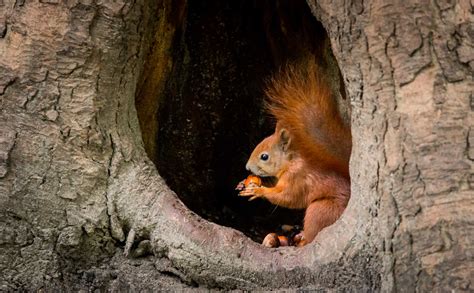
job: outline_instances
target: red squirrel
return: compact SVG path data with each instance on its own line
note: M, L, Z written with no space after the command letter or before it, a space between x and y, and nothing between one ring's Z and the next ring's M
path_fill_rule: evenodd
M342 214L350 197L349 161L352 146L350 128L346 125L341 117L329 84L323 77L315 62L306 62L288 67L272 79L266 91L268 99L267 108L277 121L275 132L257 145L246 164L246 169L261 177L276 177L277 181L274 187L256 186L244 187L239 196L248 196L251 200L257 198L265 198L273 204L294 209L306 209L300 246L311 242L322 229L334 223Z

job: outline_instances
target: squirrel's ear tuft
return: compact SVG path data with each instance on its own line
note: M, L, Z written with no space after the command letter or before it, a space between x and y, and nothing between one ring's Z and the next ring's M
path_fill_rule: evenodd
M279 131L279 146L281 150L285 152L288 150L291 140L289 133L285 128L281 128Z

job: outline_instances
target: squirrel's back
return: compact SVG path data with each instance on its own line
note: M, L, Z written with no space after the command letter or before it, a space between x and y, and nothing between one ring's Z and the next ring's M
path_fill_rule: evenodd
M315 64L313 59L309 62L303 63L297 63L287 67L272 79L266 91L268 98L268 109L278 122L278 127L286 128L289 132L292 140L290 147L299 153L307 163L329 171L335 171L347 177L350 175L348 169L351 150L351 135L350 128L346 125L341 117L328 80L323 77L319 67Z

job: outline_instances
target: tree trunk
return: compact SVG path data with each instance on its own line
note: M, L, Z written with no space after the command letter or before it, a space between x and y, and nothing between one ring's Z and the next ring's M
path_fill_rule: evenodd
M352 199L358 196L375 205L366 207L374 220L370 238L377 238L377 254L382 263L380 272L382 289L386 291L425 291L472 290L472 278L474 271L472 250L474 237L473 222L473 128L473 74L474 64L472 3L465 1L395 1L391 3L371 3L355 1L346 6L338 6L328 1L314 1L310 7L326 26L352 102L352 127L354 150L352 156Z
M276 289L289 288L379 291L468 291L472 290L474 227L473 211L474 161L473 97L474 37L472 5L469 1L400 1L396 3L308 0L312 12L326 29L351 108L353 147L351 162L351 200L341 219L321 232L313 243L302 248L265 249L237 230L207 221L188 209L165 183L153 163L160 139L158 121L163 121L158 110L179 86L170 81L193 57L183 45L183 36L191 29L186 19L189 6L186 1L114 1L0 0L0 272L0 289L5 290L101 290L178 289L197 287L231 289Z

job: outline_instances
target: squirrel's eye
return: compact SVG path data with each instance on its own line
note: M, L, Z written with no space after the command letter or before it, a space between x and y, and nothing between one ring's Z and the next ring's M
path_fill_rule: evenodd
M263 153L260 155L260 159L264 161L268 160L269 156L267 153Z

